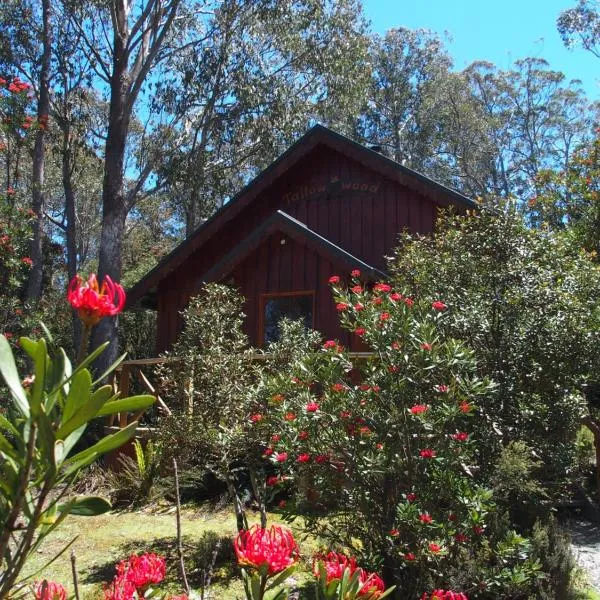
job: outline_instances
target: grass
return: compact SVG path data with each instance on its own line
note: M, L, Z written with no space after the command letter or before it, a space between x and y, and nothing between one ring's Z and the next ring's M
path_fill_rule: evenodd
M163 512L113 512L95 517L68 517L58 530L48 538L27 566L25 574L33 573L39 569L75 537L78 537L72 546L76 556L80 590L82 599L102 598L102 584L111 580L114 575L114 564L134 552L154 551L166 557L168 569L165 587L174 593L182 593L179 577L175 535L176 529L174 508ZM235 520L231 511L220 511L185 508L182 512L182 527L188 577L192 588L199 589L202 579L201 564L212 559L215 542L220 538L224 538L214 572L210 597L231 600L244 598L243 591L230 542L236 532ZM69 549L52 564L43 569L35 578L53 580L63 583L68 590L73 590ZM307 588L308 570L306 564L297 574L298 585ZM304 554L311 555L314 549L314 543L309 542L303 543ZM304 589L299 597L307 600L312 597L312 591ZM282 522L278 514L269 514L269 523ZM259 522L258 515L249 515L249 522Z

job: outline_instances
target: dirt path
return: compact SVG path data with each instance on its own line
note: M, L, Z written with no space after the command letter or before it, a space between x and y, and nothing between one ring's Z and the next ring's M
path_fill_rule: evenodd
M569 528L572 538L572 544L578 564L587 572L590 585L600 592L600 524L592 523L588 521L574 520L569 523Z

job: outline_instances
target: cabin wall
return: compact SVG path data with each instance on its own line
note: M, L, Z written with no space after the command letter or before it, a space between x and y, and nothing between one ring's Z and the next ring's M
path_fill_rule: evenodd
M385 259L397 244L398 235L404 230L425 233L433 230L437 206L433 201L331 149L319 146L290 169L274 184L253 200L183 263L160 283L157 291L158 311L157 351L162 352L172 345L182 325L180 313L200 287L205 273L276 210L282 210L368 264L385 270ZM258 252L254 252L235 270L234 279L248 300L246 307L249 333L255 342L256 331L258 280L266 291L292 291L313 281L315 289L326 290L328 301L319 301L316 327L324 333L341 335L340 330L330 325L336 318L326 278L336 269L322 257L296 243L282 246L274 237L267 245L263 244Z

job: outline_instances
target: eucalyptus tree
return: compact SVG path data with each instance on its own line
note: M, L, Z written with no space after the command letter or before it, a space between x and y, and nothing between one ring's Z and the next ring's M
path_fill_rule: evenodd
M439 129L436 114L432 109L437 93L436 89L453 64L445 48L442 39L436 34L423 29L415 30L399 28L390 30L383 36L373 35L369 55L372 73L365 105L356 129L361 140L381 146L384 153L400 163L425 172L435 172L437 165L437 153Z
M557 24L558 30L566 46L572 48L580 45L600 59L600 2L597 0L578 0L576 6L561 12L557 20Z
M160 171L160 176L168 185L176 209L181 212L188 235L249 177L265 166L306 129L310 122L319 121L335 125L337 129L346 129L351 116L357 112L367 78L365 23L357 0L324 0L241 2L237 0L225 0L205 23L198 23L198 27L213 32L210 36L196 35L197 40L169 58L167 73L156 85L155 102L167 115L160 133L161 144L167 146L169 159Z

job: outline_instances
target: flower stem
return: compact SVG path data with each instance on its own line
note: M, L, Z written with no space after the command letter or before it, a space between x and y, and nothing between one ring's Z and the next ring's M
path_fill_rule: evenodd
M78 366L82 362L86 355L90 337L91 330L91 326L84 323L83 328L80 345L76 362Z

